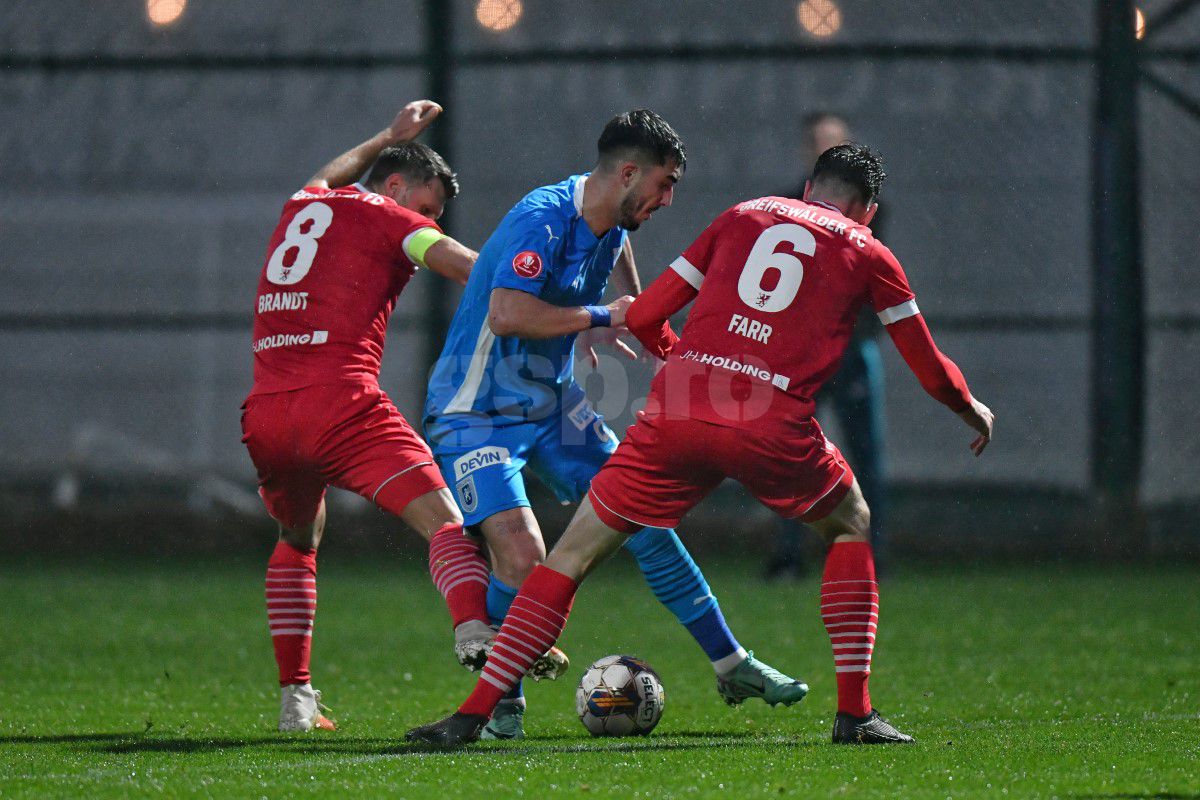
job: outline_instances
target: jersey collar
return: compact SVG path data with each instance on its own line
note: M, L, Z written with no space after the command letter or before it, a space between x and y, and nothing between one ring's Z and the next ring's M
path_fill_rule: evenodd
M577 181L574 187L573 194L573 201L577 216L583 217L584 187L589 175L583 174Z
M839 208L832 204L817 200L807 200L808 203L817 205L836 212L844 216L846 214Z

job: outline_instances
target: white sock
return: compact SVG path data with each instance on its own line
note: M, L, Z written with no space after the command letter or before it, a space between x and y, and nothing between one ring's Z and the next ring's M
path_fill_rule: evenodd
M720 659L711 662L716 673L720 676L724 676L730 673L748 657L747 651L743 648L739 646L736 651Z

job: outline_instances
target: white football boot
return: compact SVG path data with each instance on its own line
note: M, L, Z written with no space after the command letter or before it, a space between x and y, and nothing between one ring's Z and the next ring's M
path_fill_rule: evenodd
M458 625L454 630L455 640L454 649L455 655L461 665L472 672L482 669L490 652L497 630L480 620L469 620Z
M498 628L476 620L469 620L456 627L454 651L459 663L472 672L482 669L490 655ZM555 680L568 672L570 661L566 654L557 647L552 647L535 661L526 674L537 682L544 679Z
M281 688L281 708L278 729L284 731L336 730L336 724L322 713L330 711L321 702L321 692L307 683L288 685Z
M555 646L553 646L535 661L526 674L536 681L547 680L556 680L566 674L570 665L569 659L565 652Z

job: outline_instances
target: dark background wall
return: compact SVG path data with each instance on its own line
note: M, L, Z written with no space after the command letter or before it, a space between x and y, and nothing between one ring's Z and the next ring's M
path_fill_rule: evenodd
M1094 9L1080 2L839 2L843 22L829 55L802 58L781 51L814 40L798 27L796 2L554 3L529 0L517 27L496 35L475 24L475 2L456 2L452 51L463 56L443 120L464 191L453 207L450 232L476 248L524 191L590 167L599 128L614 112L651 106L674 124L688 144L690 163L673 205L634 236L644 280L652 279L718 213L738 199L786 190L800 177L798 121L814 108L839 111L888 159L886 240L905 265L936 337L999 416L996 443L983 460L970 457L959 421L928 399L887 344L890 473L901 488L953 485L978 493L1046 489L1082 495L1089 481L1092 121L1096 78ZM424 4L412 2L203 2L193 0L176 26L157 31L146 21L144 3L15 3L0 10L0 109L0 276L0 485L31 487L65 507L95 483L118 486L106 503L135 503L153 488L180 482L197 510L216 502L253 511L252 470L239 441L238 404L250 386L249 308L265 245L283 202L321 163L383 126L403 102L426 95ZM1200 170L1200 122L1152 85L1140 93L1148 364L1142 500L1151 509L1200 500L1200 283L1193 274ZM416 420L424 392L427 307L445 287L423 274L402 297L390 334L382 383L407 415ZM640 367L618 375L610 364L592 382L600 409L622 426L649 379ZM1155 62L1154 71L1196 96L1200 83L1195 58ZM696 48L735 49L748 45L782 50L740 60L692 60ZM1195 45L1200 13L1165 30L1156 47ZM531 62L523 53L585 53L615 47L614 57ZM1000 57L955 56L954 46L1010 48ZM640 57L664 46L679 50L679 60ZM1053 508L1024 518L1044 524ZM1148 16L1171 4L1146 2Z

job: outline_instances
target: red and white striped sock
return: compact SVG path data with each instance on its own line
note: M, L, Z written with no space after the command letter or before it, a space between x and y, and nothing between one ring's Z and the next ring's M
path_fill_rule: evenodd
M525 580L510 608L495 641L493 649L472 694L459 708L460 713L490 716L498 703L521 679L536 659L554 645L565 626L578 585L573 579L540 564Z
M828 553L821 588L821 615L832 644L835 664L839 710L861 717L870 713L872 707L868 687L871 660L878 622L878 592L871 544L864 542L844 542L833 544Z
M312 629L316 605L316 549L298 549L280 540L276 546L268 564L266 575L266 602L269 626L279 672L280 686L310 683L309 669Z
M486 624L489 620L486 602L490 570L487 562L483 557L480 544L466 535L461 524L448 524L437 531L431 538L429 548L429 569L433 582L446 601L455 627L468 620L478 620Z

